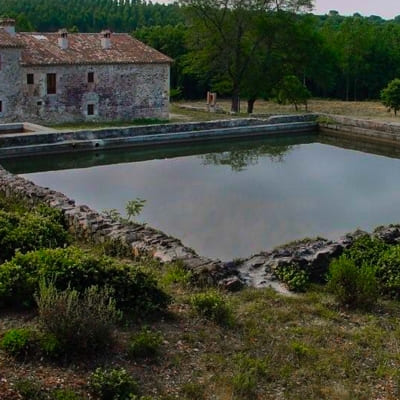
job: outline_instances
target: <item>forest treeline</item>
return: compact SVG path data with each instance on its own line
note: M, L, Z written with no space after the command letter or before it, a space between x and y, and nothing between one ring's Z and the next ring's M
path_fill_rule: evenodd
M285 76L294 75L306 86L313 96L349 100L378 99L382 89L393 79L400 77L400 16L392 20L385 20L377 16L364 17L358 14L348 17L342 16L334 11L320 17L309 13L296 13L285 10L269 10L264 18L257 21L257 31L251 28L240 43L241 56L247 58L246 72L239 83L241 96L247 98L270 98L274 93L274 89ZM89 32L109 28L117 32L130 32L136 37L174 58L171 81L173 97L203 98L208 89L214 90L223 95L232 94L233 84L226 66L214 62L220 55L212 46L213 38L202 34L208 25L196 19L194 15L187 12L188 5L171 4L167 5L135 0L0 0L0 15L17 18L17 28L22 31L54 31L64 27L72 31ZM254 51L252 44L256 42L261 44Z

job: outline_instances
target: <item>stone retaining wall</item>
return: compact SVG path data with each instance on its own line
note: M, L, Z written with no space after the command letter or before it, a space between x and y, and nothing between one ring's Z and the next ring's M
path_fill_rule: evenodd
M222 285L227 288L233 288L240 284L240 280L235 278L236 272L232 266L197 255L193 250L185 246L177 239L145 225L137 224L120 224L84 205L76 205L74 201L63 194L37 185L21 177L11 174L0 166L0 192L9 197L21 198L32 205L42 202L61 211L70 232L79 238L89 242L98 243L110 242L122 249L126 254L133 257L148 256L154 257L164 263L179 261L200 280L207 283Z
M394 143L400 144L400 123L371 120L359 119L351 117L336 115L321 114L319 120L319 125L322 132L336 136L353 137L362 138L363 140L379 142Z

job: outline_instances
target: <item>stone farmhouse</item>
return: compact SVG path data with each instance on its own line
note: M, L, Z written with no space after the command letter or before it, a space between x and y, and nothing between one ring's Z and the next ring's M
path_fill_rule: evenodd
M95 120L107 121L116 120L131 120L137 118L168 118L169 108L169 80L171 59L137 40L127 34L116 34L107 30L100 33L68 33L65 29L55 33L16 33L14 19L2 19L0 23L0 122L24 121L56 123Z

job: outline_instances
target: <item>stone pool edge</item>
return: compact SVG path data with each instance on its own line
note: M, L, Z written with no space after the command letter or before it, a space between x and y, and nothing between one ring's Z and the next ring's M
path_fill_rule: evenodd
M233 262L223 262L198 255L194 250L183 245L181 241L146 225L136 224L126 225L114 222L108 217L84 205L76 205L76 202L62 193L37 185L30 181L5 170L0 164L0 192L6 196L22 198L30 204L44 203L61 211L69 231L80 239L99 244L107 242L114 243L132 257L150 256L164 263L179 261L202 282L220 286L229 290L237 290L245 285L257 287L271 287L282 293L289 293L285 285L278 281L275 272L277 268L288 266L294 263L308 270L312 276L316 276L322 271L327 269L331 260L339 255L353 243L356 238L366 234L377 237L391 244L400 243L400 225L392 225L377 228L372 234L359 231L345 235L337 240L327 240L322 238L303 240L267 251ZM343 126L350 127L346 134L366 140L370 139L376 141L379 132L383 132L383 142L393 137L396 144L400 144L400 124L360 120L348 117L323 115L318 121L323 132L327 131L334 136Z

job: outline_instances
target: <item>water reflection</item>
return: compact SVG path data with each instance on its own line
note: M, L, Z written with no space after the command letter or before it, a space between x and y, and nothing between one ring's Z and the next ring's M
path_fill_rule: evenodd
M293 145L280 145L264 144L248 149L231 149L231 150L219 153L211 153L200 156L204 165L228 165L231 167L232 171L239 172L247 169L247 167L256 165L261 157L268 157L273 162L283 162L285 154L287 154L291 149Z
M86 204L98 210L115 208L123 212L127 201L137 197L148 200L139 220L179 238L202 254L226 260L251 254L296 239L311 236L335 237L358 227L369 230L380 224L397 223L400 218L400 160L362 152L360 150L396 157L395 151L383 147L340 142L335 139L315 136L297 137L278 140L235 142L144 150L123 150L103 152L97 156L93 153L11 160L4 162L5 167L20 173L38 184L62 191L82 204Z

